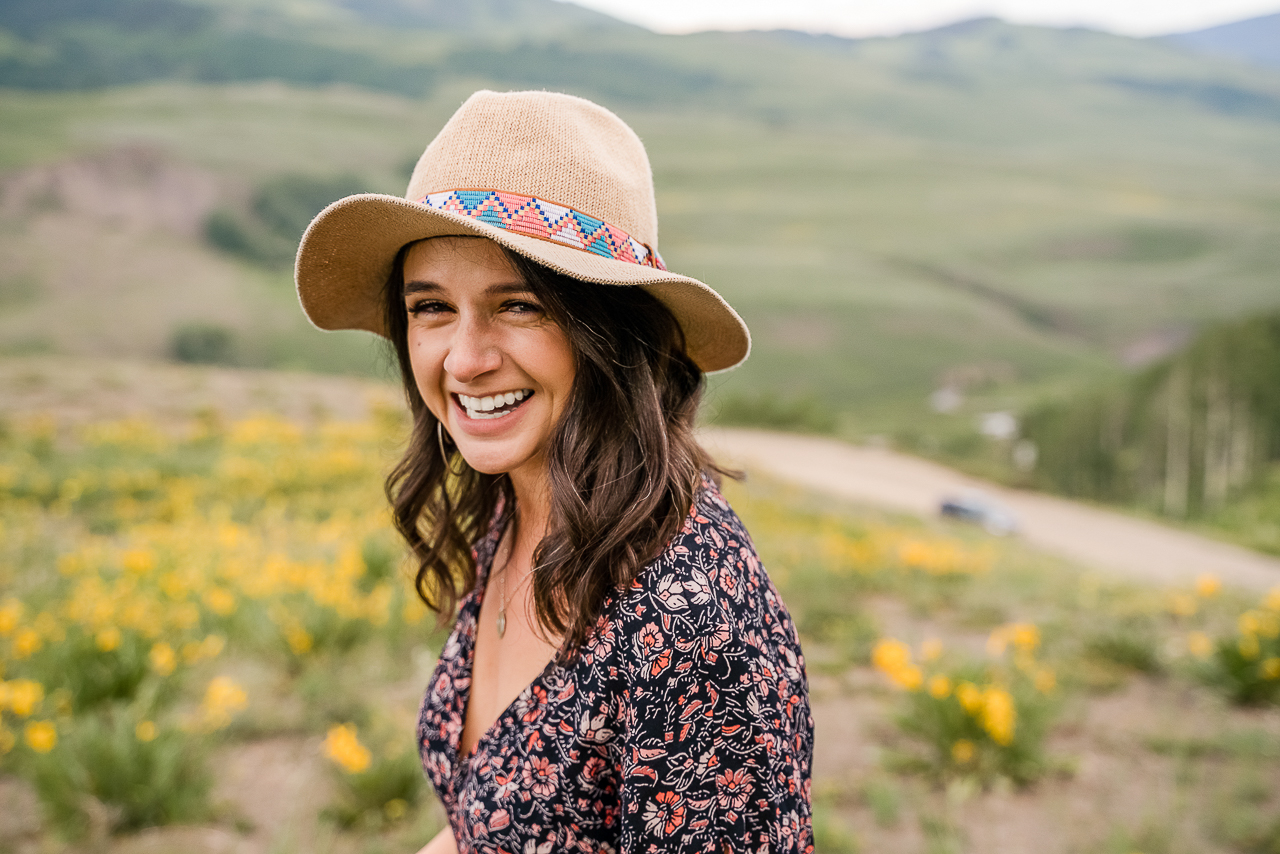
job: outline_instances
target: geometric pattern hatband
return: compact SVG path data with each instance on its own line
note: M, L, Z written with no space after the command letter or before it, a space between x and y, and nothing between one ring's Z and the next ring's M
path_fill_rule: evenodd
M571 208L522 194L488 189L455 189L428 194L417 202L433 209L461 214L502 229L566 245L607 258L667 270L658 253L615 226Z

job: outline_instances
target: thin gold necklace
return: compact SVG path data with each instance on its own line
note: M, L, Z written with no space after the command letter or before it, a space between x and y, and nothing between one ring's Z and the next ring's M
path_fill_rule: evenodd
M506 626L506 607L508 603L505 584L505 578L513 551L517 535L515 522L512 523L511 542L505 552L499 580L500 588L500 600L499 609L496 621L496 628L500 639L504 638ZM527 575L513 591L513 596L517 593L529 576Z

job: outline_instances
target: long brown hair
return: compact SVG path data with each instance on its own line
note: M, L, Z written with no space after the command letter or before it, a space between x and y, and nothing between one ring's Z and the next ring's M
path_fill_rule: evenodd
M506 249L509 262L567 336L574 355L576 372L570 397L551 436L547 456L551 508L547 533L535 550L532 587L537 620L546 633L564 638L563 651L572 655L598 620L607 594L632 582L646 563L658 556L683 525L703 476L724 475L697 442L692 430L705 382L702 372L688 357L680 324L663 304L641 288L586 283L558 273ZM396 353L414 424L408 449L385 483L396 525L417 560L416 588L423 601L444 618L476 583L477 571L469 549L486 534L501 500L505 525L516 505L508 477L478 473L438 440L437 422L418 392L409 360L403 286L404 247L386 285L387 328Z

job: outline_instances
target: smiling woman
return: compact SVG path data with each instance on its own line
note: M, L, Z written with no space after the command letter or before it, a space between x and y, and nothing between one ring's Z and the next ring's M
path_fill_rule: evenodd
M422 851L805 851L812 846L809 788L812 736L804 663L793 624L740 522L718 491L720 471L694 438L693 426L707 371L730 368L746 357L750 341L740 317L705 283L667 271L656 251L657 223L649 164L638 137L612 113L580 99L554 93L478 93L468 100L424 152L405 197L351 196L322 211L305 234L296 265L299 293L307 313L321 328L365 328L388 337L397 355L414 424L406 454L386 482L395 520L417 563L416 587L425 603L456 620L423 701L417 737L424 766L445 807L451 824Z
M564 331L550 318L537 297L497 244L481 238L441 237L412 244L403 262L403 291L409 361L418 391L434 416L447 428L464 459L476 470L488 474L506 473L514 482L529 478L540 481L545 469L544 450L572 389L575 371L573 355Z

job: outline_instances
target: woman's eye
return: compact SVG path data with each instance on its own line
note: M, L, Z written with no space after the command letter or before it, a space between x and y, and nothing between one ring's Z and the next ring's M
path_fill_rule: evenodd
M534 302L519 300L506 303L505 307L507 310L517 314L543 314L542 307Z
M442 313L448 311L448 305L438 300L420 300L408 304L408 313L413 316L436 314Z

